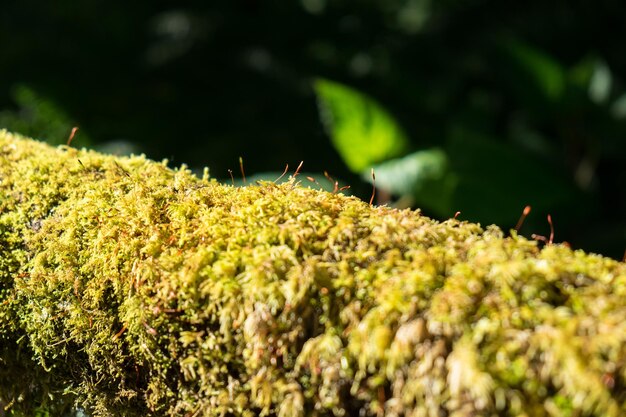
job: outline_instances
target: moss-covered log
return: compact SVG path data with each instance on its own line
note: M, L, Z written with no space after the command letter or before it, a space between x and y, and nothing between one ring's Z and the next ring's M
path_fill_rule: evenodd
M40 409L56 416L73 407L82 407L94 416L552 416L617 416L626 414L626 265L555 244L539 248L537 242L453 219L439 223L412 211L370 206L356 199L300 187L295 179L283 185L266 182L242 188L227 186L140 157L120 158L65 147L55 148L0 131L0 396L11 415L33 415Z

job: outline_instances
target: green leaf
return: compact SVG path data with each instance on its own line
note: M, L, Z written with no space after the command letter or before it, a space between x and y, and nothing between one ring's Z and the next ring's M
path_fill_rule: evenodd
M443 177L447 170L448 162L447 157L444 151L438 148L425 150L412 153L404 157L391 160L378 165L374 167L377 186L391 193L399 195L404 195L411 194L422 187L425 182ZM369 171L362 174L365 180L371 183L372 179Z
M338 83L318 78L313 85L318 98L321 119L329 134L335 147L349 168L354 172L359 173L380 162L402 155L408 147L408 140L406 135L395 119L379 104L364 94L346 86Z
M611 70L605 62L601 60L597 60L589 83L589 96L592 101L597 104L601 104L606 103L610 95L613 81Z
M455 176L450 172L448 158L445 152L439 148L433 148L412 153L404 157L387 161L374 167L377 187L392 194L405 197L410 196L419 207L431 210L437 215L445 217L451 213L451 200L456 182ZM362 174L365 180L372 183L373 179L369 171Z

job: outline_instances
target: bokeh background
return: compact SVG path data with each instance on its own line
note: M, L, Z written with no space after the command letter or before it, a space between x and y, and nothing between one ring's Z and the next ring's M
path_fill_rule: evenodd
M239 159L242 155L246 172L255 178L277 178L288 163L291 171L304 159L304 170L323 186L333 188L324 171L368 202L372 189L372 167L377 175L377 202L404 207L420 207L428 215L444 220L460 210L462 219L513 228L526 204L534 207L520 233L549 236L548 213L553 217L556 241L567 241L574 247L622 259L626 245L626 31L626 4L622 1L544 1L506 2L491 0L242 0L169 2L149 0L123 2L58 0L53 2L24 0L3 2L0 14L0 126L53 143L65 143L73 125L81 128L73 144L115 153L141 152L154 159L168 158L173 166L185 163L196 170L208 165L211 176L230 184L229 169L239 178Z

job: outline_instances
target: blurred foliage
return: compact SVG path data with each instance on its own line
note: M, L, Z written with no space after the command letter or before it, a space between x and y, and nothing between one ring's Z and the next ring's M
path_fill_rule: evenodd
M559 206L574 206L582 196L574 186L563 179L561 174L544 165L530 153L503 144L491 137L468 130L459 128L451 131L445 144L445 150L434 148L417 152L376 165L369 158L371 150L365 146L342 146L345 133L341 128L331 132L338 151L352 170L360 173L364 179L393 194L414 199L417 206L432 210L437 216L445 218L454 215L456 207L462 207L465 215L484 222L506 223L512 221L512 214L517 214L519 208L530 202L533 207L546 211ZM374 112L368 108L354 105L354 96L324 92L319 92L322 103L332 99L334 105L328 107L337 114L337 118L351 118L357 120L343 120L343 126L354 124L359 125ZM385 124L379 124L377 135L379 149L384 142L389 148L395 145L396 132L403 130L381 108L375 109L385 116ZM370 161L368 164L353 164L358 159ZM378 180L369 172L373 168L378 174ZM339 93L347 88L336 85ZM359 128L353 128L351 132L361 132ZM361 134L360 138L368 138L368 134ZM545 92L555 90L550 86ZM485 205L493 200L496 204ZM379 138L386 139L382 143Z
M25 85L90 134L93 144L122 143L153 158L211 167L211 175L229 182L228 169L237 172L237 156L245 156L247 173L281 171L287 162L293 167L304 158L307 172L328 172L350 184L355 193L368 200L372 186L361 180L361 169L370 172L364 161L374 165L393 200L408 194L427 214L442 218L460 210L465 219L512 227L526 203L534 207L521 233L549 233L545 215L552 213L558 239L621 259L626 240L626 106L624 41L626 4L618 0L594 2L530 2L507 4L493 0L333 0L304 0L289 2L248 0L188 1L174 4L141 0L130 3L15 0L6 2L0 12L0 46L4 54L0 69L0 107L3 111L2 125L36 136L46 137L29 126L21 124L24 105L15 91ZM407 138L405 145L383 158L369 146L357 146L350 160L337 144L344 142L318 119L314 79L323 79L345 86L354 104L377 109L389 134ZM362 117L343 137L370 139ZM58 118L49 114L49 137L65 139L68 133L56 129ZM85 146L86 135L77 137L76 146ZM397 190L415 187L412 193Z
M75 124L71 121L69 116L53 101L39 95L32 89L24 85L17 85L12 93L12 98L18 106L17 111L6 110L0 112L0 125L4 128L31 136L55 145L66 144ZM87 145L90 141L81 131L81 143Z
M402 129L380 105L366 96L340 84L321 79L316 81L315 88L319 98L321 115L336 148L350 169L359 172L375 163L400 155L408 145L408 141Z

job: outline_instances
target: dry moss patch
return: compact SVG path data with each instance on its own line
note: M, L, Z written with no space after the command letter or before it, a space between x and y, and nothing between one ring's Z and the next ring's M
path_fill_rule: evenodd
M370 206L356 199L301 187L296 180L280 185L268 182L238 189L139 157L119 158L64 147L54 148L0 130L0 394L10 415L30 415L43 410L54 416L79 405L95 416L510 416L617 416L626 414L626 265L556 244L539 249L536 242L454 219L438 223L415 212Z

